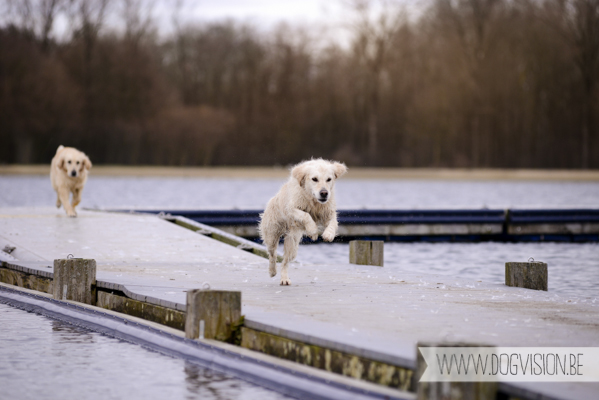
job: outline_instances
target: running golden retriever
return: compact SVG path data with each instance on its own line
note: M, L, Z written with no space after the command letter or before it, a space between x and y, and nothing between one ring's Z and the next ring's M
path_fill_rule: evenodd
M76 217L75 207L81 202L81 193L86 182L89 169L92 167L92 163L85 153L71 147L65 147L61 145L58 148L56 154L52 160L50 176L52 185L57 194L57 199L56 206L59 208L62 204L66 212L69 217ZM72 203L69 201L71 192L73 194L72 199Z
M277 272L276 263L277 259L276 250L280 239L284 234L284 255L281 267L281 285L291 285L288 273L288 265L297 255L297 251L301 238L305 234L313 240L318 239L318 225L324 228L322 238L326 241L333 241L337 232L338 227L334 189L335 180L347 172L347 168L344 164L320 159L313 159L300 163L292 168L290 178L273 198L269 200L265 210L261 217L259 228L261 237L269 252L269 272L271 277L275 276Z

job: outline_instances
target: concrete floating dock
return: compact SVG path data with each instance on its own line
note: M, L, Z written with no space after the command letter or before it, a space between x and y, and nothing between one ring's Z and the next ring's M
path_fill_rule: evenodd
M98 305L123 312L136 312L169 326L184 330L187 291L200 288L207 282L212 290L238 291L242 292L242 310L245 320L242 330L241 346L348 376L400 389L413 390L410 380L416 366L416 342L457 342L484 343L497 346L527 346L582 347L599 346L599 302L578 300L567 296L445 276L415 273L390 275L381 267L344 264L319 265L296 263L289 265L293 286L281 288L278 277L268 278L268 261L250 251L220 242L152 215L80 211L78 218L70 218L52 208L2 208L0 212L0 250L7 246L16 248L9 254L1 252L0 281L52 293L53 261L68 256L96 260ZM499 391L509 398L594 399L599 395L599 384L549 384L500 384Z
M487 240L512 242L519 241L554 241L595 242L599 241L599 209L550 209L544 210L480 209L466 210L462 209L448 210L338 210L339 227L337 240L347 241L362 238L377 238L388 241L483 241ZM262 210L136 210L145 213L162 213L181 216L205 224L217 227L226 232L247 238L255 239L259 236L257 227Z

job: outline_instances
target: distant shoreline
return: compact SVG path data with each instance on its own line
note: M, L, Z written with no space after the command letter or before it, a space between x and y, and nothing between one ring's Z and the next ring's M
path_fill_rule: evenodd
M372 168L350 167L348 175L343 179L387 179L410 180L486 180L531 181L599 181L599 170L555 170L521 169L446 169L424 168ZM285 179L289 173L286 167L203 167L135 166L97 165L91 169L91 176L136 177L157 177L168 178L173 177L243 179ZM0 175L48 175L50 171L49 165L0 165Z

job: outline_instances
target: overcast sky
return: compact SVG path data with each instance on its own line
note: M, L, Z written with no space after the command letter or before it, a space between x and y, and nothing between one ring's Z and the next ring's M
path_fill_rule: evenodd
M186 9L189 20L220 20L228 18L250 21L261 24L273 24L283 20L290 22L320 22L337 18L342 6L341 0L186 0ZM157 4L157 11L162 10L162 15L171 14L175 0L163 0Z
M311 27L312 36L320 37L324 39L331 39L345 46L349 39L348 22L353 16L349 6L352 0L178 0L183 2L184 6L180 15L180 19L183 24L204 21L221 21L229 19L247 23L265 32L283 22L292 26ZM157 0L154 4L154 15L159 29L162 34L168 34L172 32L173 26L173 16L176 8L177 0ZM408 11L410 17L417 17L428 0L372 0L372 11L380 10L379 5L385 2L398 4Z
M267 31L283 22L293 26L310 27L312 36L321 37L325 39L331 39L343 45L347 43L349 37L348 22L351 18L351 12L347 5L350 0L153 0L142 0L142 4L147 6L152 5L151 14L161 35L165 36L172 33L174 16L177 15L182 26L200 22L232 20L249 24L263 31ZM427 0L388 0L392 2L396 2L407 8L412 17L417 14L418 4L424 4ZM68 34L68 22L64 15L55 21L55 34L58 39ZM120 21L109 17L106 27L119 29ZM178 14L176 4L183 3ZM381 2L373 1L375 5ZM112 10L118 14L119 10Z
M343 4L343 0L185 0L181 15L181 22L185 24L200 21L222 21L228 19L248 23L262 30L268 30L283 22L293 26L309 26L322 29L326 26L326 35L335 36L342 40L344 35L344 22L347 18L348 10ZM167 34L172 31L173 25L172 23L176 0L159 0L155 5L155 11L156 21L161 33Z

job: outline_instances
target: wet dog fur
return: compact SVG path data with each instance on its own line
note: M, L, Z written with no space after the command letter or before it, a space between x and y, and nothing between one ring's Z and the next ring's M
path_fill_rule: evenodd
M322 236L323 240L331 242L335 238L338 226L336 208L334 186L336 180L347 172L347 167L342 163L320 159L313 159L298 164L291 169L291 176L278 192L268 203L260 221L259 229L261 237L268 250L269 258L269 271L271 278L277 274L277 255L276 250L281 236L285 236L283 261L281 265L281 285L290 285L291 281L288 275L288 264L295 259L300 241L304 234L314 240L318 238L318 225L324 229Z

